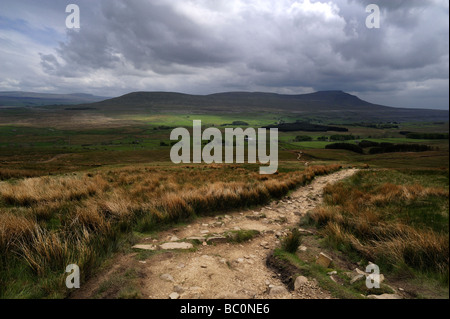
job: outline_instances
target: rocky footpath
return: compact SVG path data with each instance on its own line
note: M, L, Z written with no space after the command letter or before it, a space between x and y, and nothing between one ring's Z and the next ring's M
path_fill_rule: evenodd
M291 286L285 284L281 274L268 267L266 262L272 250L280 245L280 239L288 234L292 227L297 227L301 216L321 203L323 186L351 176L357 170L343 170L336 173L316 178L310 185L301 188L282 200L274 202L260 209L231 213L221 216L199 219L196 223L161 233L158 239L148 238L133 248L137 250L146 249L156 252L149 259L140 262L141 271L145 274L141 289L143 296L147 298L176 299L180 298L225 299L245 299L249 298L264 299L320 299L331 298L330 294L319 287L315 280L304 277L298 277ZM306 235L311 235L311 231L300 229ZM301 246L300 250L308 250L307 246Z

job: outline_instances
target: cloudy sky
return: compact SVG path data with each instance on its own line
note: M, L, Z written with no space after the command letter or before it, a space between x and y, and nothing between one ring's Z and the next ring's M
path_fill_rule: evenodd
M54 93L68 93L81 92L105 96L116 96L133 91L173 91L196 94L205 94L228 91L262 91L295 94L324 90L343 90L375 103L403 107L449 109L449 0L161 0L0 0L0 92L14 90ZM376 3L381 8L381 25L379 29L368 29L365 24L367 16L366 5ZM66 28L66 7L70 2L80 7L81 28L77 30Z

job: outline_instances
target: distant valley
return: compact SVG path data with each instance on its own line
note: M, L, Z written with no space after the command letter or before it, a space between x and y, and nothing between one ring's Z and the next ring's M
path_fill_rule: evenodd
M91 103L101 101L107 99L107 97L103 97L86 94L82 93L66 94L51 94L28 92L8 91L0 92L0 107L18 107L33 106L56 105L71 105L85 103Z

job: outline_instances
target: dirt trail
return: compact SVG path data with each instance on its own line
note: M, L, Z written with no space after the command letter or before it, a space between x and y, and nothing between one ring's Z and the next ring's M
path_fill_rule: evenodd
M69 154L58 154L47 160L42 161L38 161L35 163L39 164L50 163L55 161L66 156L71 155Z
M299 188L288 197L254 211L250 210L232 213L222 216L198 219L195 223L160 233L158 240L149 238L139 244L160 244L172 241L188 242L185 238L218 235L235 230L258 230L260 235L245 243L219 243L208 245L199 245L197 251L176 251L160 252L143 261L139 261L130 254L122 256L115 264L114 268L134 266L139 269L140 276L138 289L144 298L159 299L166 299L175 291L179 298L193 299L197 298L206 299L245 299L249 298L262 299L307 299L316 298L320 299L331 298L330 294L320 288L314 280L310 280L300 293L281 289L280 294L269 293L272 286L284 286L279 275L266 266L266 259L271 250L279 246L279 238L288 233L290 229L298 224L301 215L321 204L323 188L329 183L333 183L352 175L358 170L349 168L326 176L318 177L309 185ZM77 298L90 298L101 280L97 278L88 285ZM108 272L102 276L108 277Z

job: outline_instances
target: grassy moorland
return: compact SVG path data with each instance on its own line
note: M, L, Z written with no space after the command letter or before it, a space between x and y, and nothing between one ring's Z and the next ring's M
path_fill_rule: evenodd
M418 169L396 169L369 171L361 171L349 179L326 187L324 192L325 205L309 213L304 221L314 224L318 227L326 246L341 251L356 261L363 260L366 264L369 260L379 265L383 272L395 280L403 280L416 287L411 290L417 292L417 297L421 297L423 286L436 292L446 290L448 298L449 264L449 169Z
M192 220L197 216L205 216L239 208L265 204L273 198L279 198L291 190L312 180L315 175L328 173L339 169L337 165L320 166L293 170L268 177L260 176L256 167L224 166L149 166L103 169L93 172L77 173L58 176L20 179L9 182L3 182L0 186L0 298L25 298L64 297L64 274L60 271L73 262L83 269L83 276L88 276L98 267L102 260L117 248L123 240L129 240L133 231L146 232L168 225Z
M151 122L147 122L147 118L140 117L129 120L122 118L94 117L73 117L49 116L41 121L35 120L32 114L27 113L16 117L2 117L9 124L0 126L0 179L41 176L45 175L67 173L112 165L123 165L139 163L157 163L169 162L170 142L170 133L172 128L182 124L189 127L194 119L203 119L202 125L206 128L212 125L224 129L222 125L236 121L244 121L254 128L275 123L280 120L283 114L258 116L254 114L224 115L203 115L154 115ZM390 128L380 125L374 128L366 124L356 123L351 125L339 125L348 129L348 133L338 134L353 136L356 140L347 140L346 143L355 144L359 141L366 140L380 143L385 142L400 144L424 144L432 147L433 151L417 153L408 153L407 157L400 153L370 155L367 148L364 155L341 150L327 150L325 146L337 142L324 140L338 133L334 132L279 132L280 160L297 161L296 150L305 152L301 160L368 164L377 167L403 167L421 161L420 166L427 165L431 167L448 167L448 139L410 139L401 134L405 131L423 133L448 132L448 123L405 123ZM296 136L309 136L311 141L296 142ZM298 118L294 116L285 121L293 121ZM184 122L179 123L180 118L184 118Z
M448 212L448 139L411 139L403 131L426 134L448 132L448 123L404 123L400 125L356 123L346 125L334 124L348 129L347 133L325 132L280 132L279 175L260 177L257 165L172 165L169 157L171 128L178 126L190 127L193 119L203 119L204 128L213 125L222 129L236 121L247 122L251 128L303 119L298 115L268 113L260 114L190 114L118 115L66 116L73 111L49 112L17 109L1 111L0 125L0 298L55 298L65 296L64 281L66 264L75 263L84 268L82 281L88 278L110 254L134 241L133 233L153 231L167 226L224 211L264 204L311 180L316 175L333 171L342 165L369 166L378 170L359 174L349 181L326 188L327 206L311 217L321 229L330 246L372 261L383 263L394 273L422 276L443 283L448 279ZM340 149L325 149L335 134L352 135L354 139L344 142L356 145L361 139L379 143L423 144L432 148L424 152L370 154L367 148L362 154ZM299 141L298 136L308 136L310 141ZM415 137L433 137L422 134Z

